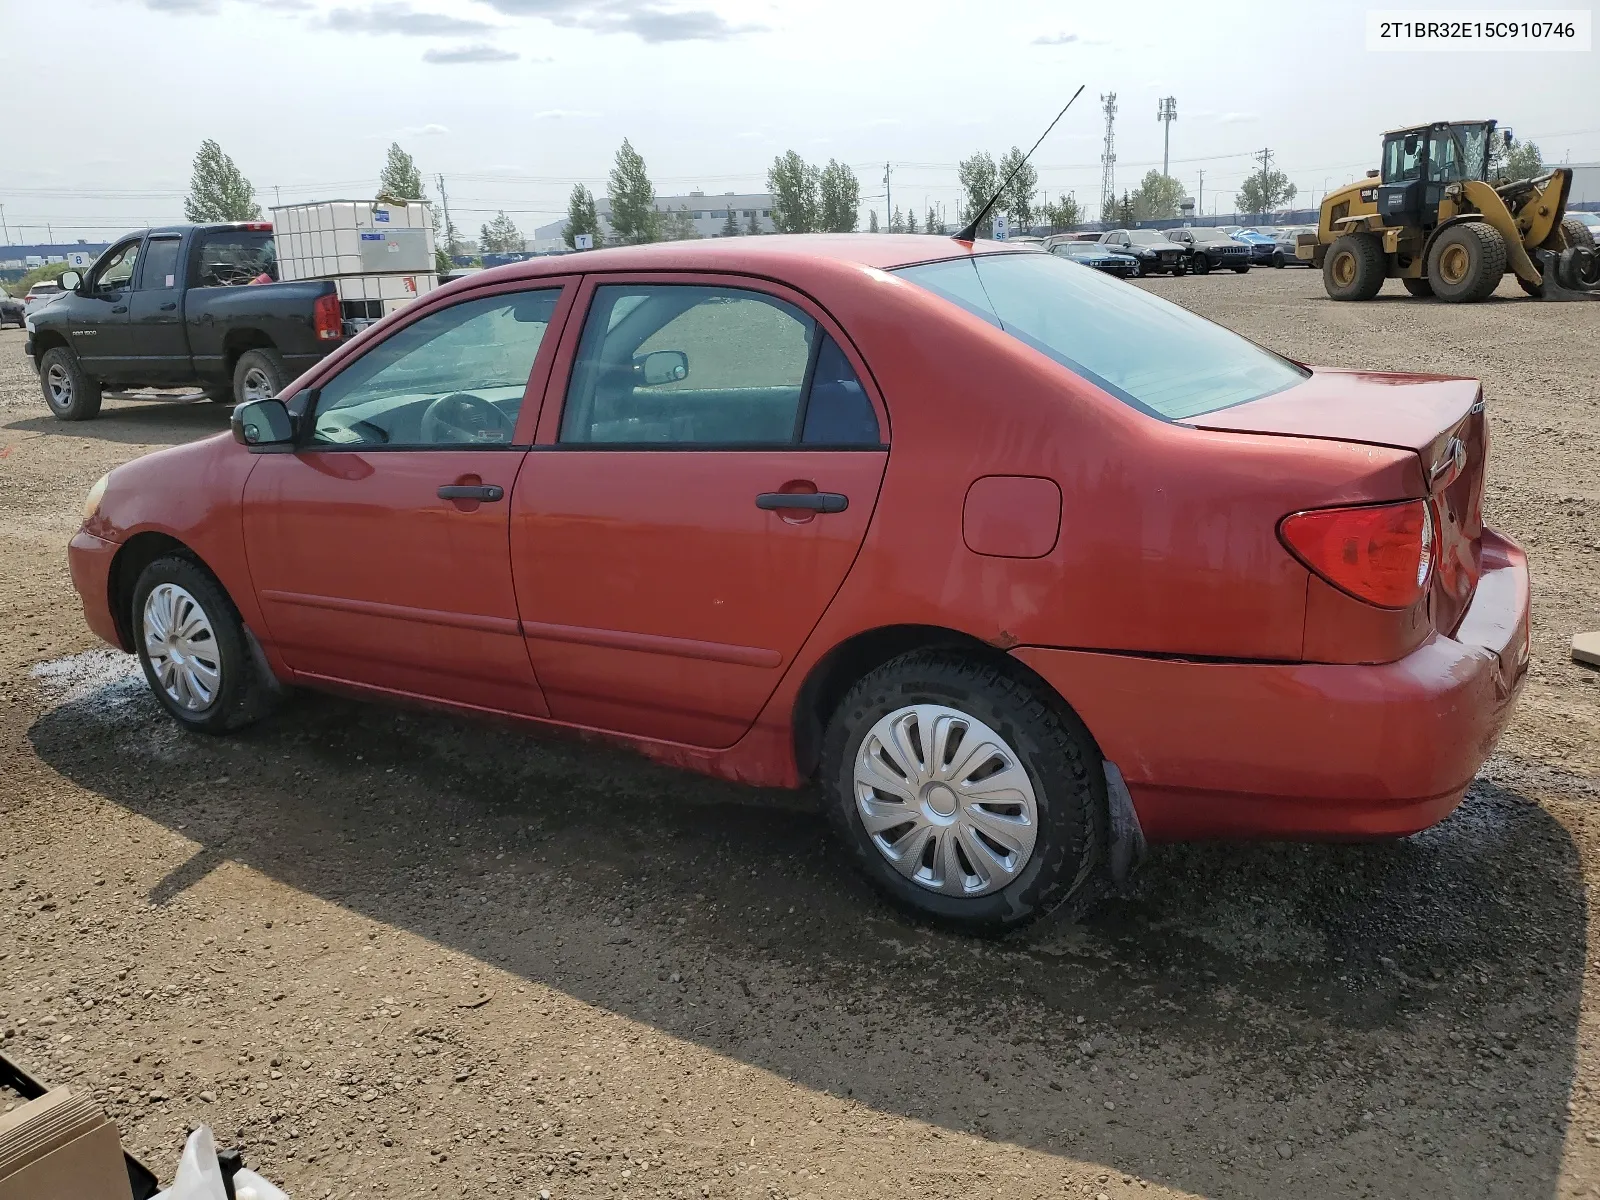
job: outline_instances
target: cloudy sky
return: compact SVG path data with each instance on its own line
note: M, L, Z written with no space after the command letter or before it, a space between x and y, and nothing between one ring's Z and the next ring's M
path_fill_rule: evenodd
M1595 53L1382 54L1365 49L1365 4L1214 0L1210 3L912 0L108 0L0 0L0 46L26 50L0 130L0 200L11 241L110 237L125 228L179 218L191 160L202 138L216 137L253 183L263 203L372 196L387 143L398 139L429 176L443 174L457 225L471 231L503 207L525 232L560 216L574 180L601 190L615 149L625 135L644 156L660 194L760 189L773 156L792 147L809 159L849 162L862 180L863 206L884 210L883 162L889 161L895 205L955 205L955 161L974 150L1027 146L1081 82L1086 92L1037 154L1042 188L1093 203L1099 192L1103 92L1117 92L1118 191L1162 158L1157 98L1177 97L1170 169L1211 209L1231 209L1232 193L1265 146L1308 199L1373 167L1382 129L1439 118L1495 117L1540 143L1548 161L1600 162L1600 62Z

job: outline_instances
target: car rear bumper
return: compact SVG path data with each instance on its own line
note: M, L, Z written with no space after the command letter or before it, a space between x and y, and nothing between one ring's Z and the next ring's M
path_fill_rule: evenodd
M69 541L68 562L73 585L80 597L86 621L92 632L118 649L128 649L117 626L110 605L109 579L112 563L119 545L81 530Z
M1486 530L1481 580L1454 636L1434 635L1408 656L1387 664L1353 665L1198 662L1027 647L1012 651L1072 704L1128 785L1145 832L1154 841L1212 837L1367 838L1410 834L1436 823L1454 809L1510 718L1528 666L1530 590L1526 556L1514 543Z

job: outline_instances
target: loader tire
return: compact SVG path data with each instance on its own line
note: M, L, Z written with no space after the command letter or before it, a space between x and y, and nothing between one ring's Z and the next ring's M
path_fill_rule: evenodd
M1428 253L1427 276L1437 298L1445 302L1460 303L1480 302L1493 293L1506 271L1507 253L1504 240L1498 231L1484 221L1469 221L1446 228L1435 240Z
M1385 258L1380 241L1369 234L1345 234L1334 240L1324 261L1323 270L1325 289L1331 299L1343 301L1370 300L1378 294L1386 277Z
M1401 282L1404 288L1412 297L1421 298L1431 298L1434 294L1433 289L1427 278L1402 278Z
M1554 236L1547 238L1543 248L1557 250L1572 247L1585 247L1592 250L1596 249L1596 242L1591 229L1582 222L1569 218L1563 220L1559 227L1563 240L1563 245L1559 247L1550 244L1555 240Z

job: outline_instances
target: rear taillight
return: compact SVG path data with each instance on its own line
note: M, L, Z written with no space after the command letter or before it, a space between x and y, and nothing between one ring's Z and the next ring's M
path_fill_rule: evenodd
M314 303L313 318L317 339L322 340L338 340L343 333L341 306L338 296L331 293L318 297Z
M1409 607L1425 597L1435 558L1435 525L1430 503L1422 499L1393 504L1300 511L1283 518L1278 530L1283 542L1305 565L1334 586L1363 601L1380 607L1398 609Z

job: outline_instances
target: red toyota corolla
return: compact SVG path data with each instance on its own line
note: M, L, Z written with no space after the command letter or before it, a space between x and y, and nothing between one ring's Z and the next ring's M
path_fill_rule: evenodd
M902 905L970 929L1016 926L1124 871L1145 837L1375 837L1422 830L1452 811L1506 722L1528 664L1529 582L1524 554L1481 522L1488 437L1481 388L1472 380L1307 369L1132 286L1038 251L926 236L751 237L619 249L512 265L443 288L366 332L272 399L237 408L232 432L120 466L93 488L69 560L92 629L141 660L154 695L182 725L215 733L258 718L286 684L345 690L615 735L655 759L751 783L792 787L816 778L840 842L879 887Z

